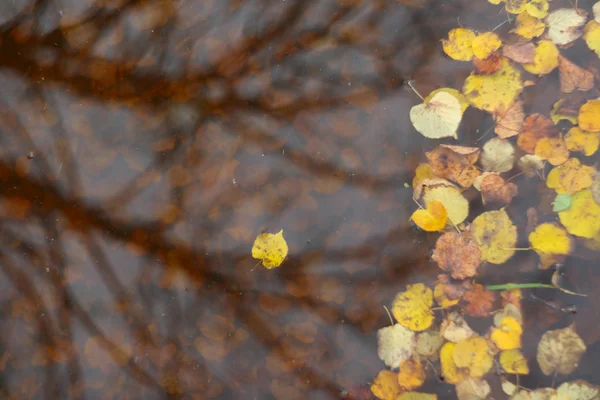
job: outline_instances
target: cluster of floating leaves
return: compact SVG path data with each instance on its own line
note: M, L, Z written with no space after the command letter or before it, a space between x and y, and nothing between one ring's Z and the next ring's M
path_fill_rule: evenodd
M577 240L593 250L600 249L600 176L594 166L583 164L576 154L592 156L600 146L600 99L571 100L569 93L588 92L594 87L594 74L561 55L561 50L581 39L600 57L600 2L593 7L593 18L580 8L550 10L547 0L489 0L494 4L502 3L509 14L515 14L512 44L504 43L495 32L476 32L462 27L451 30L442 42L443 51L454 60L473 63L474 70L467 78L461 91L453 88L436 89L410 110L410 119L417 131L429 139L458 138L458 131L464 111L471 106L491 114L495 122L495 136L480 147L441 145L426 153L427 161L416 168L412 196L419 207L410 218L418 227L429 232L440 232L433 253L433 259L444 272L432 288L420 283L409 285L393 299L390 318L393 324L378 331L378 355L387 367L374 378L371 388L373 394L379 399L437 399L436 394L415 392L432 373L454 385L458 399L487 399L492 391L486 377L496 370L502 378L502 388L509 398L517 400L542 399L600 399L600 389L582 380L566 382L557 387L531 390L519 386L518 376L529 374L531 361L521 352L522 323L521 290L536 285L518 284L488 286L472 283L483 263L503 265L515 254L518 236L517 229L505 208L519 193L519 186L501 175L518 167L528 179L543 179L556 193L553 209L560 222L546 222L532 226L528 238L531 249L539 255L541 269L549 268L571 253ZM568 375L574 372L587 348L572 325L544 333L537 347L537 362L544 375ZM523 81L523 70L541 79L555 69L559 70L560 90L566 96L557 101L548 116L539 114L525 115L521 94L525 87L538 84L531 80ZM468 224L469 202L462 192L472 187L478 190L487 209ZM487 330L477 332L468 325L463 315L494 318ZM559 131L558 124L565 120L571 125L565 134ZM502 308L493 313L494 303L500 296ZM436 318L435 310L444 310L444 317ZM553 278L553 285L538 285L561 289ZM547 163L551 169L545 178Z

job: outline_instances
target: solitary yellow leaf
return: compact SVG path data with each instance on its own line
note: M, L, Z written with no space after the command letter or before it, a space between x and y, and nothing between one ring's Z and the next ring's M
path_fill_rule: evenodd
M593 51L600 57L600 23L594 20L592 20L585 25L583 37L585 41L589 48Z
M523 89L520 72L506 59L503 59L501 70L489 75L480 75L473 73L466 79L463 88L463 93L467 99L477 108L493 113L505 110L512 104Z
M554 43L546 40L541 40L536 47L536 53L534 57L534 63L528 64L523 64L523 68L530 73L538 75L544 75L551 72L558 67L559 59L558 60L559 52Z
M472 44L473 40L476 36L474 32L468 29L462 28L455 28L450 31L448 35L448 39L443 39L442 42L444 52L450 57L455 60L462 61L470 61L473 56Z
M578 127L572 127L568 132L565 137L565 141L567 148L571 151L581 152L587 156L591 156L597 151L600 144L600 140L597 133L587 132Z
M588 100L585 104L581 106L579 113L579 127L584 130L591 132L600 132L600 99L593 100Z
M417 360L404 360L400 365L400 370L398 376L398 382L401 387L407 390L410 390L418 388L423 385L426 377L425 371L421 363Z
M561 136L556 137L545 137L540 139L537 143L535 149L535 155L541 159L546 160L552 165L560 165L566 162L569 157L569 151L564 140Z
M570 234L590 239L595 237L600 232L600 206L593 198L592 193L589 189L585 189L573 194L571 207L558 213L560 221Z
M450 384L457 384L468 377L468 370L457 367L453 357L454 349L455 351L456 344L451 342L446 342L442 347L440 351L440 361L442 373L444 377L446 382Z
M431 309L433 302L433 294L431 290L422 283L418 283L413 285L408 285L406 291L398 293L393 302L392 307L392 312L398 323L413 331L422 331L428 328L432 323L434 319L434 315Z
M533 249L539 254L545 254L566 255L570 253L572 249L572 241L565 230L556 224L552 223L544 223L536 227L536 228L529 236L529 240Z
M501 352L499 358L500 364L504 370L508 373L513 374L525 375L529 374L529 368L526 359L519 349L512 349Z
M391 371L387 370L383 370L379 372L370 388L372 393L379 399L384 400L396 400L396 397L403 391L397 381L397 374Z
M504 317L501 321L500 327L493 327L490 337L492 340L500 350L506 350L521 348L521 342L522 328L519 322L514 317Z
M548 331L543 335L538 345L537 352L537 360L542 371L546 375L557 373L565 375L571 374L577 367L580 359L586 351L586 347L583 341L575 331L572 325L566 328Z
M288 253L288 246L283 236L283 230L281 230L275 234L265 233L259 234L255 240L252 249L252 257L261 260L263 265L268 269L279 267L286 257Z
M491 32L486 32L480 34L473 39L472 44L472 49L474 56L482 60L488 58L490 55L501 47L502 43L499 37L495 33Z
M429 232L442 231L446 225L448 214L443 204L439 201L435 200L435 201L430 202L426 209L418 209L413 213L411 218L416 225L422 229Z
M544 31L546 27L544 22L532 16L527 12L521 12L517 17L515 23L516 27L510 31L526 39L532 39L541 35Z
M459 100L452 95L446 92L439 92L426 103L419 104L411 108L410 113L410 120L417 131L427 138L436 139L450 137L457 138L457 130L460 124L462 117L462 109Z
M472 236L478 244L482 253L482 259L493 264L501 264L507 261L514 254L517 237L517 230L504 209L500 210L485 212L480 215L472 222L471 229Z
M552 169L548 175L546 183L549 188L555 189L557 193L573 194L583 189L588 188L592 185L596 172L595 167L582 165L581 164L578 158L571 158L561 165Z
M452 353L454 362L457 367L465 369L470 377L480 377L484 375L490 370L493 363L493 354L487 342L484 338L478 336L475 336L465 339L456 344Z

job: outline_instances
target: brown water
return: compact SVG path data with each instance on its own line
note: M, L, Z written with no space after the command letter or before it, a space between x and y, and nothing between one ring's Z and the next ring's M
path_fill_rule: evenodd
M420 101L405 82L411 79L422 94L443 86L460 88L472 65L448 60L438 41L459 24L486 31L505 21L506 15L484 1L424 1L414 8L393 0L179 0L13 0L0 3L0 382L0 399L203 399L207 398L280 399L337 399L349 390L354 396L384 367L376 353L376 330L390 323L383 309L408 282L432 282L440 271L429 259L436 236L416 231L407 220L415 207L405 186L433 143L414 132L407 111ZM577 289L595 294L585 300L543 291L536 295L560 305L578 303L578 314L567 314L534 299L525 303L525 354L534 360L536 340L544 330L575 320L589 348L575 376L600 384L594 358L599 354L598 297L592 290L599 281L589 258L568 260L566 273ZM250 248L257 233L283 229L291 252L281 268L268 271L251 259ZM535 254L519 255L508 268L486 271L485 282L504 283L521 270L530 281L549 279L546 273L535 271ZM493 122L481 113L469 109L461 126L461 144L471 145ZM529 90L528 111L548 113L556 89L545 85ZM424 390L453 399L454 389L430 374ZM520 382L531 388L551 384L532 361L532 374ZM518 209L538 203L541 184L513 206ZM590 9L592 3L580 1L578 6Z

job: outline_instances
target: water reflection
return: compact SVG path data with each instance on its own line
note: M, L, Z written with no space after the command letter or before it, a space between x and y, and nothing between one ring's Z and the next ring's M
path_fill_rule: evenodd
M404 283L435 279L437 271L428 261L433 238L414 232L408 222L412 207L411 192L403 187L422 157L424 142L410 129L407 110L419 100L403 83L413 78L424 92L459 82L470 70L451 63L440 54L438 40L460 21L475 27L496 26L504 17L484 14L475 5L467 13L459 3L429 2L410 6L394 1L320 0L316 1L128 0L19 0L0 4L0 82L1 272L0 394L2 398L279 398L339 398L342 388L360 396L359 386L369 381L382 366L376 355L374 331L387 323L382 308ZM250 255L251 242L260 231L284 229L291 251L282 269L270 271L257 267ZM431 391L447 394L450 387L432 379ZM481 122L476 116L466 122L466 130L474 132Z

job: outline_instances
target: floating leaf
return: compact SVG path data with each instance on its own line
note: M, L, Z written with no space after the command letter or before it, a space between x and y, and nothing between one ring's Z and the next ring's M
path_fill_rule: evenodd
M534 57L534 62L530 64L523 64L523 68L530 73L538 75L546 75L553 71L558 65L558 59L559 53L554 43L546 40L540 40L536 47L536 53Z
M463 93L467 99L477 108L493 113L507 109L516 99L523 89L520 71L514 68L508 60L504 60L500 70L490 75L479 75L472 73L465 81L463 88Z
M491 368L493 361L493 356L487 342L484 338L478 336L474 336L463 340L456 344L452 354L455 365L459 368L464 368L470 377L480 377L486 374Z
M423 357L430 359L435 359L439 358L439 351L444 343L444 339L439 332L431 331L426 331L418 334L416 347L415 352Z
M478 74L489 75L494 73L498 71L502 68L502 57L497 53L493 53L485 59L481 59L473 56L473 63L475 70Z
M413 354L415 347L415 333L412 331L399 324L394 324L396 325L380 328L377 334L378 340L378 356L385 364L387 366L391 368L398 368L402 361L409 359ZM394 377L394 381L396 382L396 377Z
M484 204L496 202L506 204L510 203L513 197L517 195L518 191L517 185L511 182L506 182L503 178L496 174L490 174L482 180L480 187L482 198Z
M550 13L546 19L546 21L548 28L548 35L550 39L554 44L564 46L570 44L582 35L582 28L586 21L587 13L581 9L567 8L558 9Z
M420 163L417 167L415 171L415 177L413 178L412 185L413 188L420 186L421 182L427 179L431 179L436 177L435 173L434 173L432 168L430 164L424 163Z
M428 96L425 97L424 102L427 103L437 94L441 92L445 92L457 98L461 106L461 111L464 113L467 108L468 108L470 104L459 90L452 88L447 88L439 88L430 92Z
M591 21L586 24L583 33L583 37L585 41L589 48L593 51L600 57L600 22L596 21Z
M473 165L477 160L480 152L480 148L453 146L444 146L442 145L429 152L425 153L435 175L446 178L455 182L464 187L470 187L475 179L480 173L478 169Z
M557 193L565 193L571 195L583 189L588 188L592 185L596 171L594 167L582 165L578 158L571 158L564 163L563 165L553 168L548 175L546 183L549 188L555 189Z
M523 126L525 115L524 116L523 104L521 100L517 99L515 102L509 105L507 109L499 109L494 115L494 119L496 123L495 128L495 132L500 138L505 139L519 134Z
M417 360L412 359L403 361L400 365L400 370L398 376L398 382L401 387L406 390L410 390L418 388L423 385L426 377L425 371L421 363Z
M473 55L472 43L476 36L473 31L463 28L454 28L448 34L448 39L443 39L442 42L444 52L450 57L455 60L462 61L469 61L472 59Z
M456 384L456 391L458 400L482 400L487 399L491 392L490 386L485 380L474 378L468 378Z
M537 143L541 138L553 136L556 132L556 128L553 122L548 118L540 114L532 114L525 119L522 130L517 139L517 146L529 154L534 154Z
M521 347L521 342L522 328L520 323L515 318L507 316L502 319L500 327L493 327L490 337L492 340L500 350L504 350L517 349Z
M597 134L584 131L578 127L572 127L567 133L565 137L565 142L569 150L572 151L582 152L585 156L591 156L597 151L600 144L600 140Z
M474 317L487 317L494 308L495 295L494 292L486 290L484 286L479 284L474 284L464 293L462 300L465 304L464 309L467 314Z
M414 392L410 391L412 392L405 392L398 396L395 400L436 400L438 399L437 395L433 394L426 393Z
M591 132L600 132L600 99L587 101L580 109L579 114L579 127L584 130Z
M600 206L593 198L592 193L588 188L575 193L572 197L572 204L570 208L558 213L560 221L570 234L590 239L595 237L600 230Z
M485 32L476 36L472 41L472 51L474 56L482 60L488 58L490 55L501 47L502 43L499 37L493 32Z
M544 31L546 27L545 23L539 19L532 17L528 12L521 12L517 17L515 23L515 28L510 31L526 39L532 39L541 35Z
M460 124L462 117L462 111L460 103L457 98L446 92L439 92L429 100L429 102L417 105L411 108L410 113L410 119L416 130L424 136L431 139L437 139L449 137L457 138L457 130Z
M500 173L509 171L514 167L515 150L512 144L507 140L499 138L491 138L483 147L483 153L481 157L481 163L485 170Z
M456 384L468 377L468 371L465 369L459 368L456 364L453 356L456 344L451 342L446 342L442 347L440 351L440 361L442 373L444 377L445 382L452 384Z
M453 343L457 343L463 340L471 337L475 335L475 332L470 328L468 324L462 316L457 312L453 312L446 317L442 322L440 329L440 333L443 337L445 339Z
M566 210L570 207L572 203L572 199L571 195L564 193L557 194L552 204L553 206L552 212L557 212Z
M538 171L544 168L544 161L538 157L534 155L526 154L520 158L518 162L518 166L525 175L529 177L535 176Z
M525 11L528 0L506 0L506 2L505 7L507 12L513 14L519 14Z
M556 391L557 399L564 400L596 400L600 399L600 389L598 386L592 385L587 382L583 380L574 380L576 381L566 382L559 386Z
M548 13L549 5L547 0L530 0L526 5L526 10L528 14L536 18L542 19L542 18L546 17Z
M265 233L259 234L255 240L252 249L252 257L261 260L263 265L268 269L279 267L286 257L288 253L288 246L283 236L283 230L281 230L275 234Z
M376 376L373 383L370 388L373 395L382 400L396 400L397 396L402 392L402 388L400 386L397 381L397 374L391 371L387 370L382 370Z
M481 253L477 244L468 232L464 232L460 234L453 232L448 232L440 236L436 243L432 258L439 266L443 270L451 274L454 279L463 279L475 276L481 262Z
M428 204L427 209L418 209L412 214L411 218L418 227L429 232L441 231L445 228L448 214L443 204L439 201L433 201Z
M570 93L576 90L585 91L592 89L594 82L594 77L592 73L578 66L567 59L565 57L559 56L559 65L558 65L560 76L560 91L566 93Z
M569 151L562 136L550 137L541 138L537 143L535 149L535 155L541 159L546 160L553 166L560 165L566 162L569 158Z
M512 349L510 350L503 351L500 353L499 360L500 364L505 372L512 374L526 375L529 374L529 368L526 359L519 349Z
M508 58L516 62L521 64L528 63L533 63L535 59L536 48L534 44L530 42L518 44L509 45L505 45L502 49L504 57Z
M506 212L503 210L485 212L480 215L472 222L471 229L471 233L473 237L478 244L482 253L482 260L487 261L493 264L501 264L507 261L514 254L517 237L517 232L516 228L512 223Z
M554 373L565 375L571 374L577 368L579 361L585 352L586 347L583 341L575 331L573 325L566 328L547 331L541 338L537 350L537 360L542 371L546 375L550 375Z
M413 331L422 331L428 328L434 320L434 316L431 310L433 303L433 294L431 290L422 283L418 283L413 285L408 285L406 291L398 293L393 302L392 307L392 312L397 321L402 325Z
M433 201L440 201L444 206L448 214L448 218L451 223L458 224L462 223L468 217L469 203L458 188L446 181L442 180L424 180L419 187L415 188L415 197L417 200L422 199L426 207Z
M560 121L565 120L575 125L578 123L579 105L574 110L571 106L571 102L566 101L566 99L559 99L553 106L550 116L554 124L558 124Z

